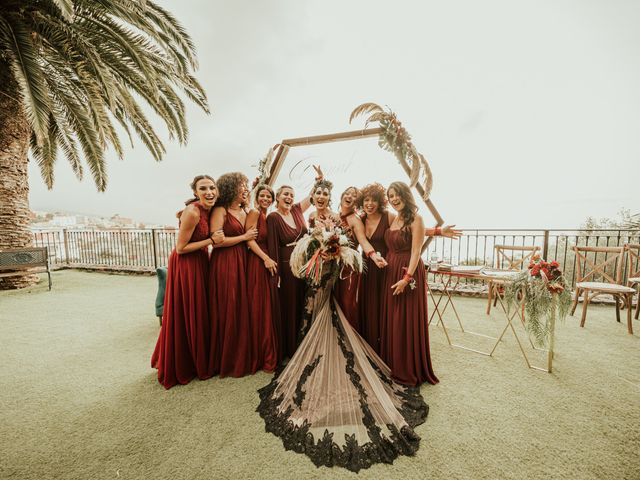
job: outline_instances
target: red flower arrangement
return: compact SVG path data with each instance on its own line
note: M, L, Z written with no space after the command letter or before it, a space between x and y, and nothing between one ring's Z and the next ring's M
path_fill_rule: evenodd
M537 344L541 346L549 343L549 352L553 351L553 338L556 318L563 320L568 314L572 301L570 290L557 261L548 262L542 259L540 255L533 255L527 271L522 273L513 281L508 283L505 289L505 298L510 309L513 305L518 309L524 303L527 315L525 326L530 333L534 336Z
M531 277L544 280L547 285L548 290L553 293L561 293L564 289L564 280L562 277L562 272L559 268L559 263L556 261L549 262L542 260L541 256L536 254L533 257L528 267Z
M324 251L323 253L330 258L334 258L338 256L340 251L340 237L334 232L327 240L325 244Z

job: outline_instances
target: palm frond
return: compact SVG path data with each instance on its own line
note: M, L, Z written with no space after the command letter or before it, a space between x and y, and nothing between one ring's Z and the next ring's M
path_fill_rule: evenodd
M77 104L67 103L68 112L72 120L70 123L73 128L95 183L99 191L106 190L107 176L104 159L104 150L101 146L98 134L93 125L91 117L91 113L87 111L87 108Z
M210 113L210 110L207 99L206 94L203 88L195 77L191 75L185 75L185 81L183 85L183 90L187 97L206 112L206 113Z
M151 153L156 161L160 161L165 152L165 148L162 142L153 129L150 123L142 110L128 91L124 87L119 87L121 100L126 100L118 105L121 107L116 109L115 115L131 125L139 137Z
M0 29L4 45L11 58L10 67L21 89L21 93L25 110L35 136L36 144L42 146L47 135L50 112L49 94L43 74L38 61L38 53L34 45L31 33L21 20L13 16L10 22L0 16Z
M198 63L195 54L195 46L192 40L186 31L172 14L158 5L152 2L147 2L147 14L156 24L159 30L168 33L171 39L185 56L194 70L198 68Z
M73 0L52 0L53 4L58 7L60 11L63 18L67 21L71 21L73 16Z
M381 111L380 112L376 112L371 115L367 118L367 123L374 122L378 122L384 120L386 115L389 115L385 112Z
M352 112L349 118L349 124L357 117L361 115L364 115L368 113L383 112L383 108L378 105L370 102L371 103L364 103L356 107Z
M420 158L418 153L413 145L411 145L408 153L407 157L410 163L411 169L410 176L409 174L410 179L409 186L413 188L418 183L420 176L421 169L422 165L421 166Z
M19 91L8 93L22 100L33 134L31 151L49 188L53 183L53 165L59 151L68 159L74 172L81 179L83 175L82 161L86 162L99 190L106 188L105 149L112 147L121 159L124 153L115 123L120 125L133 145L131 131L135 132L155 160L162 160L165 148L141 104L146 103L164 123L171 138L185 144L189 136L184 98L189 99L208 113L209 109L205 91L192 73L197 66L194 44L184 28L171 13L149 0L48 0L40 2L29 2L28 7L20 8L20 2L9 2L9 6L0 12L0 54L7 58Z
M58 143L61 149L68 161L72 169L78 180L82 180L83 176L83 168L78 151L77 143L74 137L69 133L59 129L57 136Z
M432 172L430 166L423 154L419 154L420 159L422 164L422 174L423 176L422 183L425 194L425 200L430 197L433 186L433 177Z
M53 135L45 137L43 145L38 145L35 133L32 132L30 139L30 144L31 152L40 170L44 182L48 189L51 189L53 185L54 175L54 168L56 159L57 143L57 137L55 131L55 122L50 124L50 130Z

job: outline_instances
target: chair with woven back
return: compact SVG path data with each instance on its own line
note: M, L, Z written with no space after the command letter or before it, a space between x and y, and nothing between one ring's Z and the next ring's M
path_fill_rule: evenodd
M634 318L637 320L639 318L640 310L640 244L626 244L625 246L627 250L627 269L628 271L627 286L638 290L638 297L636 301L636 306Z
M528 265L528 263L541 248L537 246L494 245L495 254L494 259L495 270L517 271L524 270ZM488 300L486 313L489 315L491 310L493 300L493 306L496 306L498 298L502 294L504 287L504 281L492 279L488 284Z
M623 284L623 264L626 250L626 246L614 247L605 247L573 246L576 256L576 281L575 296L572 308L571 315L575 312L580 295L583 295L583 308L580 326L584 327L589 303L597 296L603 294L612 295L616 303L616 319L620 323L620 310L621 304L627 307L627 325L629 334L633 334L632 323L631 303L635 290ZM598 254L602 254L603 259L598 262Z

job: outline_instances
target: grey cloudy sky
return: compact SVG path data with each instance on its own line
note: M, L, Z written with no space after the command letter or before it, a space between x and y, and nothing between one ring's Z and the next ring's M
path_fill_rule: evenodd
M208 116L189 105L190 142L185 148L168 142L166 159L156 164L139 141L120 162L110 155L108 191L97 193L90 177L79 183L61 158L57 167L55 189L47 192L33 163L31 167L31 208L111 215L115 213L143 221L174 225L174 213L190 194L188 183L195 174L206 172L215 176L239 169L254 178L253 166L271 145L285 138L351 130L347 116L356 105L368 101L390 106L406 126L419 150L428 157L434 174L433 200L445 219L462 227L513 228L575 228L588 216L614 216L622 206L639 212L640 141L640 2L615 0L478 1L304 1L296 0L246 1L164 0L159 2L173 12L187 28L197 45L200 68L197 74L207 92L213 114ZM335 196L347 184L363 185L375 180L386 184L403 176L391 156L378 150L373 139L295 150L280 177L283 182L294 165L293 177L311 163L324 164L336 184Z

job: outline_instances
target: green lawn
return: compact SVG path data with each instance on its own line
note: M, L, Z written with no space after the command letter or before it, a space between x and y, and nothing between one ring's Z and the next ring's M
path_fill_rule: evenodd
M284 450L279 439L264 432L263 422L255 411L258 401L257 389L269 382L270 375L262 373L240 379L213 379L165 390L158 383L149 361L159 331L154 309L156 278L61 270L53 273L53 290L49 292L44 281L29 290L0 293L0 479L224 479L229 478L284 479L331 478L388 479L640 479L640 322L634 321L635 335L627 335L625 322L617 324L612 306L591 305L585 329L580 329L578 314L558 326L555 371L550 374L527 369L510 331L492 358L449 347L440 327L431 327L432 358L441 384L421 388L430 409L429 419L417 429L423 440L416 457L401 457L392 465L378 465L357 475L342 469L316 468L306 456ZM503 318L497 308L486 318L483 299L455 298L466 327L492 335L500 330ZM477 348L488 348L488 339L452 333L455 340ZM532 351L531 358L543 366L545 357Z

